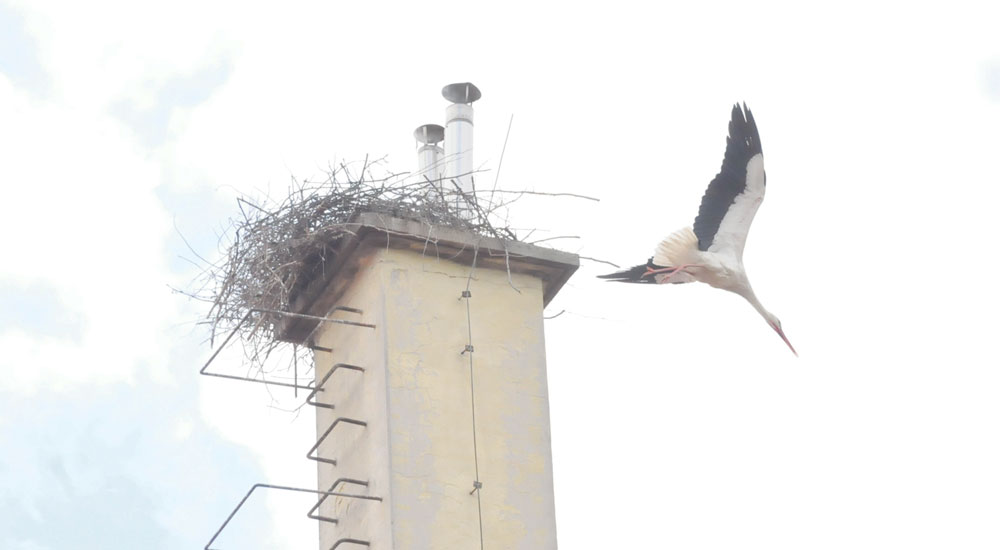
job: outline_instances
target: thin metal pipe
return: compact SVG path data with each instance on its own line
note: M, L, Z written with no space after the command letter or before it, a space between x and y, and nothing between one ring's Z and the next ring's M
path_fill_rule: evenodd
M205 370L225 347L228 343L242 326L249 318L253 311L248 311L227 336L219 347L214 351L200 371L201 374L205 374Z
M321 380L309 394L306 399L307 403L316 407L331 409L334 409L334 405L312 401L318 391L326 391L323 387L327 381L335 371L341 368L357 371L364 373L365 369L359 366L343 363L338 363L333 365Z
M198 373L203 375L236 380L267 384L298 389L314 390L312 385L300 385L296 383L285 383L239 376L206 372L206 370L228 344L253 313L270 313L287 316L370 328L374 329L376 325L370 324L294 313L268 309L256 308L248 310L220 345L212 354ZM363 314L363 310L344 306L336 306L329 311L342 311L359 314ZM328 348L323 348L319 346L308 346L321 351L333 351ZM309 395L314 395L314 391Z
M344 423L357 425L362 427L366 427L367 423L363 421L345 417L338 417L327 429L307 453L306 457L309 459L324 463L328 463L336 466L338 462L334 459L328 459L317 456L313 456L313 452L317 450L322 443L331 432L337 426L342 422Z
M257 379L217 373L199 372L203 375L250 382L300 389L313 389L313 387L308 385L301 385L289 383L278 382L267 380Z
M340 521L336 518L331 518L319 515L318 510L328 497L326 494L320 496L316 503L307 513L307 517L318 520L337 524ZM331 484L327 491L329 492L334 490L340 483L349 483L368 487L369 483L366 481L348 478L339 478Z
M328 317L335 311L342 311L354 313L361 315L364 313L361 309L335 305L324 314L324 317ZM317 323L303 339L303 341L314 341L314 335L323 323ZM373 324L371 328L375 328Z
M338 540L335 544L330 547L330 550L334 550L342 544L347 543L355 544L370 547L370 542L357 539L347 538L343 538Z
M318 494L329 496L336 496L376 501L382 502L382 497L334 492L303 488L259 483L254 484L229 515L205 546L203 550L218 550L210 548L212 544L218 537L255 490L258 488L275 489L299 492Z
M289 312L285 312L278 310L260 308L259 310L255 308L250 311L253 312L268 313L297 318L340 324L363 327L373 329L377 327L373 324L338 319L332 319L327 317L323 317ZM339 310L348 311L348 309L338 306L331 311Z

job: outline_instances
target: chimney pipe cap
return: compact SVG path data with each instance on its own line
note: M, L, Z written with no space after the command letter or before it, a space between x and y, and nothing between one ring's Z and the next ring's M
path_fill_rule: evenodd
M442 95L449 101L456 104L470 104L480 99L482 94L478 88L472 83L464 82L466 83L456 83L445 86L442 90Z
M441 126L436 124L426 124L419 127L415 130L413 135L418 142L429 145L434 145L444 140L445 129Z

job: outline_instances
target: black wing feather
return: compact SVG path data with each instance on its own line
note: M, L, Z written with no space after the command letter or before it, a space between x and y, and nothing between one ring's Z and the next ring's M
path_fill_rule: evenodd
M711 245L723 219L729 208L746 187L747 165L751 158L762 151L758 130L752 114L744 103L742 111L737 103L733 108L727 140L727 145L721 169L709 185L702 199L698 215L695 220L693 230L698 239L699 250L706 251Z
M623 270L614 273L596 276L599 278L618 282L641 283L656 283L655 277L647 272L651 269L660 269L666 266L659 266L653 263L651 256L646 264L642 264Z

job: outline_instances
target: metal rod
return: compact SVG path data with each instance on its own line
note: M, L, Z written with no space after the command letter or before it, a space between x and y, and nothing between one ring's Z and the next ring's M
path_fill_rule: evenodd
M344 306L334 306L329 312L337 311L341 311L358 314L360 315L364 313L362 309Z
M201 372L199 373L203 375L250 382L286 387L301 389L308 389L310 390L315 389L311 386L305 385L300 385L289 383L278 382L267 380L257 379L217 373Z
M359 315L364 314L362 310L356 308L352 308L341 306L334 306L325 312L324 317L328 317L335 311L344 311L359 314ZM303 339L305 341L313 341L315 333L322 325L321 323L317 323Z
M279 310L256 308L249 311L253 312L268 313L285 316L325 322L370 328L374 329L377 327L373 324L364 323L339 319L333 319L326 317L322 317L304 314L285 312Z
M337 465L337 461L333 459L328 459L317 456L313 456L313 452L317 450L322 443L335 427L342 422L344 423L357 425L362 427L366 427L367 423L363 421L345 417L338 417L327 429L308 452L306 456L308 459L331 464L335 466Z
M307 403L316 407L332 409L334 408L334 404L327 404L314 401L313 400L317 391L326 391L323 387L332 374L337 370L341 368L358 371L364 373L364 368L354 365L343 363L338 363L333 365L321 380L319 384L310 392L306 399Z
M276 385L278 386L308 389L312 390L312 385L303 386L296 384L277 382L240 376L206 372L207 369L235 335L242 326L250 317L255 310L249 310L237 324L213 353L206 362L199 372L200 375L212 376L229 379Z
M230 332L216 350L212 354L198 373L203 375L250 382L267 384L298 389L313 389L312 385L300 385L296 383L284 383L233 375L206 372L207 369L243 326L253 313L269 313L307 319L365 327L374 329L376 325L309 315L260 308L255 308L248 311ZM336 306L329 311L343 311L358 314L364 314L361 309L343 306ZM332 351L331 349L313 345L309 347L323 351Z
M333 523L338 523L338 519L319 515L318 510L328 497L326 494L320 496L316 503L307 513L307 517L318 520ZM331 484L327 491L333 491L340 483L349 483L368 487L369 483L366 481L348 478L339 478Z
M227 336L222 343L210 357L200 371L201 374L205 374L205 370L225 347L228 343L235 335L239 329L248 319L252 313L252 311L248 311Z
M342 538L337 541L334 545L330 547L330 550L334 550L342 544L347 543L355 544L370 547L370 542L357 539L347 538Z
M275 489L299 492L318 494L329 496L337 496L367 500L377 501L381 502L383 498L373 496L324 491L312 489L293 487L259 483L254 484L229 515L205 546L203 550L212 550L211 545L218 537L255 490L258 488Z

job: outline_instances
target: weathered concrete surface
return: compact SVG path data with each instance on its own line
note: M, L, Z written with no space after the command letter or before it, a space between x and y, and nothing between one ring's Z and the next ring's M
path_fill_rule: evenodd
M317 431L321 435L338 416L363 420L368 426L339 425L320 448L321 456L338 460L337 466L319 464L320 489L327 489L338 478L366 480L368 487L342 483L335 490L376 495L385 499L381 503L330 497L320 512L339 519L339 524L320 522L321 549L326 550L342 537L370 540L373 548L407 550L438 548L480 548L480 527L486 547L509 549L555 549L556 540L549 419L542 313L548 281L534 269L508 270L476 268L401 246L385 246L384 236L380 246L362 244L351 253L350 279L326 284L340 305L364 309L360 319L378 327L370 329L329 324L319 328L314 343L334 349L331 353L317 352L317 382L335 362L363 366L364 374L342 369L333 374L319 400L335 404L335 410L317 409ZM476 475L478 456L480 495L470 495ZM462 354L470 335L475 352ZM337 317L359 319L347 313L335 313ZM468 284L470 299L460 297Z
M543 287L543 302L547 305L579 266L579 256L560 251L527 244L474 235L451 228L425 225L411 220L405 220L365 212L350 226L355 235L340 240L334 252L335 260L324 267L324 276L312 281L303 292L293 299L292 310L322 317L337 302L346 285L351 284L357 275L358 259L369 248L375 246L416 251L425 256L450 260L457 264L529 275L539 279ZM316 322L297 318L289 318L284 326L278 328L278 338L289 341L301 342L309 338L316 326Z
M339 417L357 418L367 423L365 427L346 424L336 426L318 450L319 456L337 461L337 466L318 462L318 489L381 496L385 501L377 502L345 498L328 498L320 509L321 515L340 519L338 524L319 522L321 550L328 550L340 537L372 541L372 548L392 548L391 522L389 444L388 436L384 320L384 292L379 274L381 267L373 256L361 262L358 275L342 297L344 304L353 304L365 311L362 315L338 312L330 316L376 324L376 329L338 325L326 325L316 336L316 344L334 350L330 353L315 351L316 379L317 384L336 363L355 364L365 369L364 373L339 368L328 380L316 400L322 403L333 404L335 409L317 408L317 438ZM357 479L368 483L368 487L351 483L341 483L331 489L332 484L340 478Z

